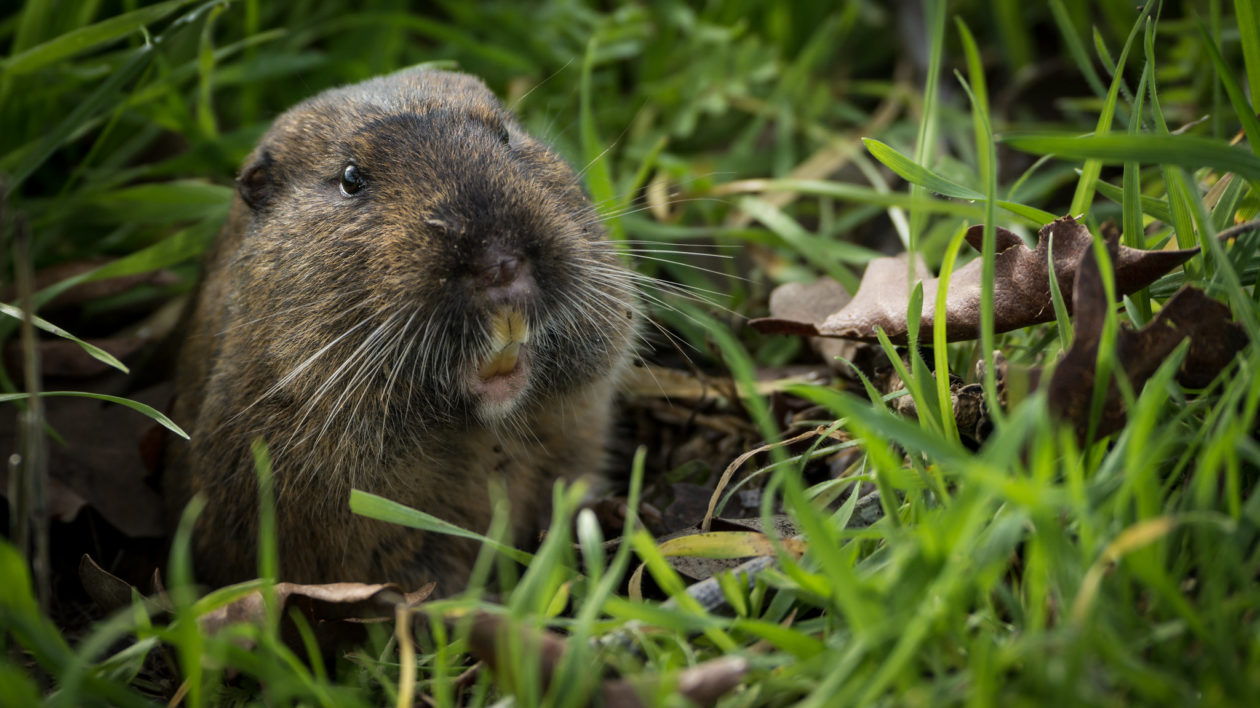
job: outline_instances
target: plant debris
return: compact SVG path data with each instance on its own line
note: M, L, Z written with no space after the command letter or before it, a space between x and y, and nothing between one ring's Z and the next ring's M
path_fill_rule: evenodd
M1182 341L1189 337L1190 345L1177 373L1178 382L1190 388L1206 387L1248 342L1246 334L1232 318L1228 307L1187 284L1166 302L1155 317L1145 327L1136 331L1122 325L1116 334L1115 357L1132 390L1137 393ZM1072 344L1056 365L1048 385L1048 402L1051 412L1059 418L1075 423L1078 439L1083 443L1090 439L1091 404L1097 379L1098 355L1108 307L1103 281L1093 249L1087 249L1077 270L1073 293L1074 335ZM1107 391L1093 437L1103 437L1122 428L1126 418L1124 397L1113 377L1107 384Z
M272 586L279 616L284 617L290 607L297 607L312 626L331 623L357 623L390 621L394 619L394 608L400 604L412 608L426 600L432 595L436 583L431 582L413 592L405 592L396 584L370 584L355 582L345 582L321 584L306 584L279 582ZM260 589L200 617L199 622L205 631L212 634L233 623L242 622L261 624L265 618L265 596Z
M396 584L371 584L352 582L313 584L278 582L270 587L283 641L296 649L303 645L290 615L291 610L299 611L325 650L362 641L364 623L393 621L398 606L412 608L429 599L436 585L432 582L412 592L406 592ZM84 554L79 564L79 578L89 596L106 613L116 612L139 598L154 612L171 612L173 606L155 570L151 592L146 594L104 569L89 556ZM232 624L243 623L263 627L267 618L265 590L260 587L197 618L202 631L212 636Z
M1094 240L1087 228L1069 216L1057 219L1041 229L1036 249L1029 249L1016 234L1000 227L996 228L994 303L995 332L1003 332L1054 320L1048 262L1053 261L1054 274L1065 301L1071 302L1077 265ZM852 300L824 318L800 319L774 317L751 320L750 324L762 332L839 338L870 342L877 342L877 331L882 329L893 343L905 343L908 331L907 314L911 290L906 255L871 260ZM946 299L945 326L947 341L977 339L980 329L982 259L976 259L950 274ZM1167 251L1147 251L1114 244L1115 236L1103 236L1116 247L1116 293L1129 294L1144 287L1198 253L1198 249ZM923 283L922 315L920 325L920 341L931 341L939 278L929 278L925 266L916 263L916 279ZM981 250L983 227L972 226L965 237L974 248Z

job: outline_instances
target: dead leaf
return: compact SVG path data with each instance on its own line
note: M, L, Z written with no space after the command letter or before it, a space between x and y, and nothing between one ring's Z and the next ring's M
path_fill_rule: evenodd
M1190 339L1189 349L1177 375L1178 383L1189 388L1203 388L1209 385L1215 378L1249 342L1245 330L1233 320L1228 306L1207 296L1203 291L1184 285L1179 292L1167 301L1157 317L1143 332L1163 319Z
M1152 321L1136 332L1123 325L1116 335L1115 360L1134 391L1138 392L1173 350L1186 338L1190 338L1190 347L1178 373L1178 380L1188 387L1202 387L1210 383L1248 342L1246 334L1232 319L1227 306L1206 296L1202 291L1187 285L1166 302ZM1097 261L1092 248L1085 251L1074 283L1074 336L1072 345L1057 364L1048 385L1048 404L1052 413L1061 419L1075 423L1079 441L1087 443L1089 419L1096 379L1097 359L1108 303ZM1103 408L1093 436L1102 437L1123 428L1126 416L1123 397L1114 379L1109 381Z
M996 333L1054 320L1047 264L1053 238L1053 265L1055 276L1066 301L1071 302L1076 265L1092 243L1090 231L1070 217L1061 217L1041 229L1036 249L1028 249L1015 233L997 227L994 292ZM848 305L820 320L806 321L766 318L750 322L761 332L816 335L872 342L877 341L876 330L882 328L893 342L904 344L908 330L906 317L910 291L905 254L871 261L856 293ZM949 280L945 316L947 341L974 340L979 333L982 261L978 258L953 272ZM1174 251L1145 251L1116 244L1116 289L1120 295L1137 291L1198 253L1197 249ZM915 275L923 284L923 304L920 325L920 341L931 341L936 295L940 283L918 267ZM967 241L978 250L981 245L982 227L976 225L967 231Z
M356 623L381 622L395 619L395 609L399 606L413 608L432 596L435 583L430 583L413 592L405 592L395 584L370 584L351 582L320 584L305 584L279 582L271 586L281 617L289 607L297 607L312 624L343 621ZM80 560L79 571L80 580L91 598L107 613L131 605L133 595L141 594L138 589L105 570L86 553ZM198 621L204 632L214 634L233 623L261 624L265 618L264 593L259 589L201 616ZM169 610L159 573L154 572L154 592L146 600Z
M313 585L279 582L272 589L282 618L289 607L297 607L312 624L343 621L358 623L388 621L395 619L394 609L399 603L411 608L429 598L435 586L432 582L413 592L406 593L396 584L371 584L348 582ZM214 634L227 625L239 622L258 624L266 618L263 592L259 590L199 617L199 623L206 634Z
M64 523L69 523L74 521L82 510L89 503L73 489L57 478L49 476L48 481L48 519ZM0 499L5 497L9 488L9 465L0 465Z
M842 309L852 298L842 284L830 278L821 278L811 284L787 283L777 287L771 293L768 304L771 317L783 321L813 322L822 321L831 313ZM865 345L841 339L811 335L808 340L811 347L828 366L850 379L856 378L839 358L854 362L856 349Z
M697 484L685 482L673 482L668 484L669 490L673 496L673 500L665 509L663 513L663 519L667 528L673 530L679 530L688 528L694 525L698 519L703 518L713 491L712 486L708 484L706 479L706 484Z
M134 587L105 570L85 553L80 560L79 569L79 579L85 591L103 612L112 613L131 604Z

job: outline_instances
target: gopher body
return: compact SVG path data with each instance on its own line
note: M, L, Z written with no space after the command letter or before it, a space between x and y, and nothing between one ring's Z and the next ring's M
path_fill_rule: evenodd
M179 361L173 417L191 433L191 442L171 445L163 481L173 514L197 494L206 502L192 535L197 576L216 585L257 575L258 481L250 444L265 440L273 462L281 579L295 582L392 581L412 588L431 580L444 595L464 586L478 547L471 541L370 520L351 513L347 502L351 488L377 494L481 533L492 520L490 486L498 481L507 495L515 541L530 543L548 516L554 481L600 470L616 384L629 359L639 317L632 282L570 167L522 128L479 80L459 73L408 70L318 94L281 115L245 162L228 222L208 255Z

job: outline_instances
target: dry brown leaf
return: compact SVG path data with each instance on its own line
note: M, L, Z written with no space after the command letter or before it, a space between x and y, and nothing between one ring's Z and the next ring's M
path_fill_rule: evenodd
M1088 229L1070 217L1062 217L1042 228L1036 249L1028 249L1015 233L997 227L994 298L995 332L1004 332L1054 319L1047 264L1053 238L1053 268L1065 301L1071 302L1075 268L1093 241ZM864 341L877 341L876 331L882 328L893 342L904 343L908 332L906 316L909 300L908 266L904 255L871 261L855 295L847 305L823 319L807 321L775 318L754 319L751 324L762 332L834 337ZM946 337L950 342L977 338L980 324L981 260L977 259L951 273L946 301ZM1116 289L1121 295L1137 291L1196 254L1198 249L1175 251L1145 251L1115 244ZM923 303L920 324L920 341L930 341L939 279L929 278L920 263L915 277L923 283ZM981 246L982 226L973 226L967 233L967 241L978 250Z
M371 584L348 582L313 585L279 582L272 587L280 615L284 616L289 606L297 607L312 624L335 621L362 622L386 621L395 619L394 608L399 604L411 607L423 602L432 594L435 584L430 583L413 592L407 593L395 584ZM212 634L235 622L261 623L265 616L264 594L259 590L199 617L199 623L205 632Z
M271 586L281 621L282 638L291 647L301 647L303 643L289 617L289 608L297 608L315 632L320 646L326 650L363 639L363 624L396 620L399 607L408 610L427 600L432 594L435 584L430 583L413 592L405 592L395 584L369 584L349 582L314 585L280 582ZM105 570L87 554L80 559L79 578L86 592L103 611L110 613L130 605L133 597L141 594L138 589ZM259 589L198 618L198 625L208 634L214 634L234 623L261 625L266 619L266 606L263 591ZM154 592L143 599L152 611L170 611L171 606L159 576L155 571L153 578Z
M1192 343L1178 373L1178 381L1193 388L1207 386L1248 342L1245 332L1232 319L1228 307L1187 285L1166 302L1152 321L1137 332L1124 326L1118 331L1115 347L1116 360L1134 392L1138 392L1177 346L1188 337ZM1048 402L1051 412L1061 419L1074 422L1081 442L1087 441L1098 354L1108 303L1097 261L1092 248L1085 251L1075 279L1074 302L1074 336L1072 345L1057 364L1048 385ZM1102 437L1123 428L1126 416L1123 397L1114 379L1109 381L1104 405L1093 436Z
M1189 349L1176 376L1179 383L1189 388L1202 388L1208 386L1217 376L1249 342L1245 330L1232 319L1232 314L1226 305L1209 297L1200 290L1184 285L1165 305L1153 322L1142 330L1142 346L1147 347L1146 341L1153 335L1146 332L1161 324L1166 324L1188 337L1190 342Z
M822 278L811 284L787 283L775 288L771 293L768 304L771 317L781 320L809 322L822 321L831 313L839 310L851 300L851 295L839 282L829 278ZM829 337L811 336L809 340L810 346L829 367L849 378L856 378L838 357L855 362L857 349L866 345L858 343Z

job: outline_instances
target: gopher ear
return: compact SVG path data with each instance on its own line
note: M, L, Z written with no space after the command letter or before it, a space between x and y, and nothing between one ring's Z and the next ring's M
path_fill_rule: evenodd
M263 150L256 158L243 169L237 179L237 188L243 200L253 209L257 210L265 207L275 190L275 176L273 167L273 159L269 151Z

